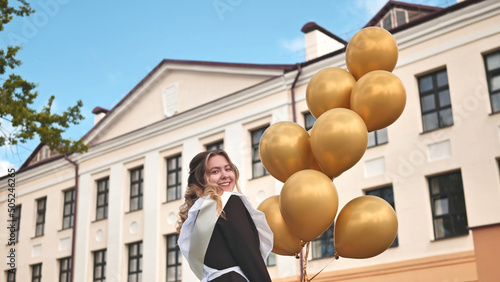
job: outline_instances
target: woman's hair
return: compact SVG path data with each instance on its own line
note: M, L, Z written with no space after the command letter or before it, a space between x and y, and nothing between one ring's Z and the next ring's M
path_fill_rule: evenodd
M209 173L208 162L211 157L219 155L225 157L235 174L235 183L237 191L241 194L241 191L238 185L239 172L236 166L231 161L227 153L221 149L210 150L199 153L192 159L189 165L189 173L187 189L184 197L185 201L179 208L179 218L177 224L177 232L180 233L181 228L188 216L188 212L198 198L202 197L207 195L216 201L216 205L217 213L223 216L221 196L224 191L215 183L209 183Z

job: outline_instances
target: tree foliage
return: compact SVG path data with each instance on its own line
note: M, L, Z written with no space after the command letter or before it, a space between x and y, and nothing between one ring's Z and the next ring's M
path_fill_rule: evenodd
M83 103L79 99L76 105L69 108L61 114L51 113L54 96L50 97L46 105L40 111L32 108L38 93L35 89L37 85L24 79L14 73L14 69L23 63L15 57L21 46L8 46L0 49L0 79L3 83L0 89L0 146L9 145L16 145L33 139L38 135L40 142L49 146L51 150L56 149L61 153L86 151L87 147L82 141L63 138L62 134L73 124L77 124L84 118L79 111ZM4 25L8 23L16 16L22 17L27 16L35 12L26 0L18 0L15 6L9 5L9 0L0 0L0 32L4 30Z

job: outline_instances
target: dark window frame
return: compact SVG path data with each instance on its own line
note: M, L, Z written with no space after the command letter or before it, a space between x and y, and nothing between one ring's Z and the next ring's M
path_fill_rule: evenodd
M143 208L143 193L144 177L143 179L144 168L145 167L141 166L130 170L129 175L130 173L130 194L129 201L130 199L129 207L129 211L133 211L140 210ZM135 196L133 192L134 189L134 185L137 185L137 193ZM137 171L138 175L138 179L134 180L134 175ZM134 205L134 200L137 199L136 205Z
M180 250L177 244L178 234L174 233L166 236L166 279L167 282L178 282L182 281L182 262ZM175 274L174 280L169 280L169 269L174 269ZM173 256L176 259L172 262L169 258L173 252L172 258ZM174 245L173 247L170 243L173 241Z
M395 207L394 190L392 185L382 187L365 191L365 194L368 195L377 196L383 199L389 203L395 211L396 213ZM396 234L396 236L393 242L390 247L395 247L399 246L398 234Z
M42 263L38 263L38 264L31 265L32 277L31 282L41 282L42 274Z
M211 150L224 149L224 141L222 140L218 140L220 141L213 142L209 144L208 143L205 147L206 150Z
M17 268L13 268L15 269L10 269L6 271L6 282L16 282L16 274Z
M494 77L499 77L500 75L500 66L494 69L490 70L487 69L489 69L488 62L487 58L491 56L500 56L500 50L497 50L483 55L483 59L485 68L487 82L490 101L490 105L492 113L493 114L500 113L500 88L496 90L492 90L492 84L491 82ZM494 97L497 97L498 101L498 104L494 102Z
M177 155L173 156L166 159L166 167L167 165L166 172L167 170L166 192L167 202L174 201L182 198L182 153ZM175 179L174 183L170 183L169 178L173 175ZM171 162L175 162L174 168L170 166ZM171 193L175 196L171 199L169 196ZM171 191L174 190L173 194Z
M59 282L70 282L71 270L71 257L65 257L67 258L63 258L59 259Z
M422 119L423 132L428 132L451 126L454 124L451 98L449 84L447 69L443 68L428 74L417 77L418 83L420 104ZM450 101L448 105L441 105L439 92L448 91L447 99ZM432 88L430 89L422 90L422 84L421 86L423 80L430 77L432 81ZM430 117L435 114L437 117L437 128L431 127L432 124L426 122L426 116ZM438 81L437 76L443 73L446 75L447 84L445 85L438 86ZM431 102L431 100L434 105L433 109L424 110L424 104L423 100L427 98L433 98L427 101ZM448 110L450 111L449 116L444 115Z
M15 236L15 241L16 243L19 242L19 238L20 228L21 219L22 205L16 205L14 209L14 215L12 219L13 223L15 220L15 232L14 230Z
M103 250L98 250L93 252L93 260L94 258L93 265L93 282L102 282L106 281L106 254L107 250L105 249L101 249ZM98 259L100 256L100 260Z
M304 127L306 131L309 131L313 126L316 120L316 118L309 112L305 112L304 114L303 112L304 122Z
M74 217L75 195L75 189L70 189L65 191L64 192L64 197L63 212L62 229L68 229L73 227L74 225ZM69 196L69 200L68 198L68 194L72 194Z
M311 251L312 259L314 260L326 258L335 256L334 237L334 223L332 223L330 227L324 232L319 236L311 242ZM321 253L320 254L316 254L316 245L320 243L319 248L321 249Z
M100 179L96 181L96 221L106 219L108 216L108 209L109 187L109 177L105 177L107 178ZM102 202L101 204L99 200L101 196L103 200L103 204Z
M433 223L433 231L435 240L438 240L468 235L469 234L467 212L463 187L463 183L461 171L454 171L432 176L427 178L428 182L431 208ZM447 204L446 211L436 211L436 204L439 201ZM452 230L447 230L445 226L447 223L452 225ZM452 187L445 185L441 188L441 184L444 184L452 185L453 183L456 185ZM432 192L437 188L441 191L436 193ZM438 181L437 187L433 183L434 180ZM460 229L460 220L462 220L463 227ZM442 220L442 224L437 225L437 221ZM463 205L463 210L459 210L460 205ZM446 231L451 233L446 235ZM439 233L444 233L441 237ZM452 179L452 177L456 177L456 179ZM442 189L446 191L441 192ZM438 212L442 214L435 214Z
M260 155L259 147L261 138L266 129L270 126L266 125L264 126L250 131L251 139L252 161L252 179L253 179L269 175L269 173L264 167L261 160ZM255 142L256 139L258 139L258 142Z
M36 200L37 209L36 216L35 237L39 237L44 235L45 220L47 204L47 196ZM40 206L41 203L43 203L43 207L41 209ZM41 227L41 229L39 232L39 227Z
M143 249L142 245L142 241L141 241L129 244L128 245L128 260L127 281L130 282L138 282L142 281L142 249ZM135 265L135 271L132 271L131 265ZM135 275L135 281L130 278L131 275ZM136 253L133 256L132 253ZM134 250L135 248L135 252L133 252Z
M368 143L367 148L370 148L385 144L389 143L388 142L388 137L387 128L384 128L379 130L373 131L368 133L369 138L368 139L369 142ZM373 144L370 144L370 135L373 136L373 140L374 140ZM382 134L385 134L385 140L382 138Z

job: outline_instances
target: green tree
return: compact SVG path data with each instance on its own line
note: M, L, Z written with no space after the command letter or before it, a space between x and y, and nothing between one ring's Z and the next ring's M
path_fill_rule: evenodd
M64 138L61 135L73 124L78 124L84 117L80 114L80 109L83 105L80 99L76 105L69 108L61 114L52 113L51 110L54 96L50 97L47 103L42 109L38 111L32 108L38 93L35 89L37 85L27 81L12 71L22 63L14 57L21 48L20 46L8 46L5 48L0 48L0 79L3 83L0 89L0 146L9 145L15 145L26 142L33 139L38 136L41 143L48 145L51 149L57 149L60 153L77 152L82 152L87 150L87 146L80 140L75 140ZM10 22L14 16L25 17L35 12L26 0L17 0L16 5L9 5L9 0L0 0L0 32L4 30L4 25ZM13 130L9 129L11 126Z

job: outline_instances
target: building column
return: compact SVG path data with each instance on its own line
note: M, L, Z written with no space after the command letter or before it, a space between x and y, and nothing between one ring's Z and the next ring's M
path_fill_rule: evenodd
M90 193L92 185L90 175L88 174L84 174L79 176L78 210L76 224L77 224L76 229L75 253L73 257L74 261L73 266L74 266L73 279L74 282L87 281L87 270L88 259L90 256L88 252L89 225L90 219L89 220L90 197L91 197Z
M142 273L142 281L160 281L159 277L159 257L162 252L159 230L160 222L159 214L160 210L160 189L166 189L166 187L161 187L159 179L160 175L159 168L159 164L160 160L159 153L155 151L147 153L145 157L144 174L144 199L143 197L144 221L143 250Z
M122 261L126 266L126 258L122 258L124 246L123 245L122 227L123 223L123 174L123 165L120 163L116 164L113 164L110 169L109 185L108 220L108 236L107 241L108 243L106 253L106 281L121 281L126 279L121 277L121 269Z

